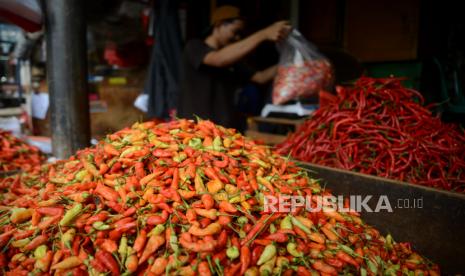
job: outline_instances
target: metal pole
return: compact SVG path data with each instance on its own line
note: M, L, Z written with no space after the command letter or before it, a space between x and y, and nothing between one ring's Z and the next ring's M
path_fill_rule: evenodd
M50 97L52 139L53 155L61 159L69 157L77 150L89 145L90 140L89 107L87 89L86 25L84 15L83 0L42 0L45 16L45 20L47 51L47 74Z
M290 3L290 19L291 23L294 28L299 28L299 0L291 0Z

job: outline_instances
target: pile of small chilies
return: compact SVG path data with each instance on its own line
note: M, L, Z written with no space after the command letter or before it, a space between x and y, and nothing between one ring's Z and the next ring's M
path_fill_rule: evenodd
M274 81L272 99L274 104L282 104L294 99L303 98L315 95L321 90L326 90L332 85L333 77L333 73L331 65L325 58L305 61L303 64L299 65L293 63L286 65L279 65L276 77Z
M1 184L0 227L0 266L5 275L28 275L28 271L34 271L36 275L69 275L98 275L102 273L130 275L332 275L352 273L364 275L399 275L408 271L422 272L426 275L439 275L439 268L412 251L408 243L395 243L390 236L382 237L376 229L364 224L356 212L341 213L327 208L320 212L308 212L301 207L290 213L267 213L263 211L263 199L265 195L294 194L317 196L327 193L303 171L265 146L256 144L232 130L217 126L209 121L191 122L186 119L158 125L148 121L108 136L95 147L83 150L67 161L43 166L40 174L26 174L5 179Z
M442 123L439 117L433 117L430 111L423 106L423 97L416 91L403 87L400 79L391 78L381 79L362 77L352 87L338 88L338 96L331 100L327 100L328 104L322 107L294 133L289 136L286 141L277 146L280 154L290 154L295 158L303 161L375 175L427 186L460 192L465 192L465 133L458 125Z
M39 151L39 149L24 142L13 135L10 132L0 129L0 173L4 172L19 171L37 171L45 160L45 156Z

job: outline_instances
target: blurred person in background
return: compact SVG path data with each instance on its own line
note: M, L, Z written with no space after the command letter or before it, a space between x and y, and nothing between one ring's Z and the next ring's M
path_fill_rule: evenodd
M211 31L205 39L195 39L188 42L183 53L181 69L182 71L177 112L177 117L190 118L197 116L203 119L209 119L218 124L228 127L237 127L238 121L234 106L235 92L245 84L250 81L260 84L266 83L272 80L276 73L276 66L272 66L262 71L254 71L244 65L241 61L262 43L266 41L278 42L286 38L292 28L287 21L279 21L246 37L241 40L241 33L244 29L245 23L238 8L233 6L223 6L218 8L212 13L211 22Z

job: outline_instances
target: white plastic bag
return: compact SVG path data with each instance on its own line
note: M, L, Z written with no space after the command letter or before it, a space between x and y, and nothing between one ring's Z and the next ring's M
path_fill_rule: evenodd
M273 104L282 104L294 99L303 98L316 94L321 90L326 90L330 89L334 79L332 67L328 59L318 52L316 48L301 35L298 31L294 29L283 43L280 50L281 54L277 74L274 81L273 94L272 96Z
M148 94L140 94L135 100L133 104L134 104L134 106L143 112L146 113L148 112L148 102L149 98Z

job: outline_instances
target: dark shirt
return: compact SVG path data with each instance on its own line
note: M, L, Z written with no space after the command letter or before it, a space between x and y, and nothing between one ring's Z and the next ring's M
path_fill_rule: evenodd
M249 80L255 72L249 69L240 63L229 67L223 68L214 67L203 64L203 60L208 53L214 50L203 41L197 39L188 42L183 53L181 86L178 105L178 117L183 118L194 118L195 115L203 119L209 119L218 124L228 127L235 127L236 124L234 102L235 93L243 84Z

